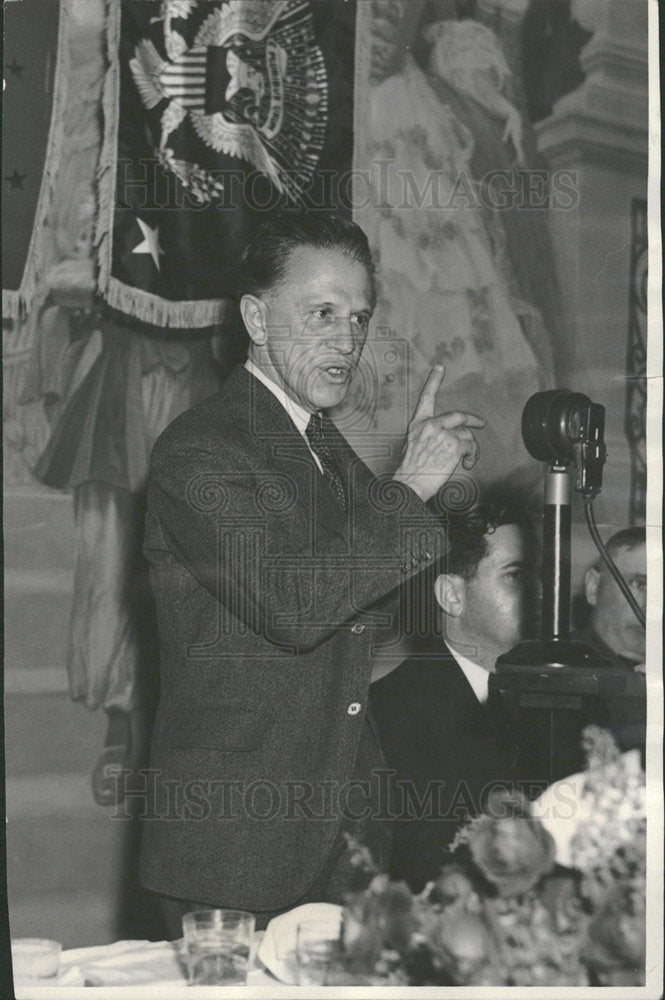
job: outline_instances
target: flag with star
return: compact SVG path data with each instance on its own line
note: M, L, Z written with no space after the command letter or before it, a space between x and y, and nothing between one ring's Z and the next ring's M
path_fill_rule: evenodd
M123 0L108 7L110 68L104 97L105 139L100 171L98 233L100 291L110 306L157 327L184 330L223 325L237 296L238 260L242 249L267 213L279 207L331 208L351 215L356 0Z
M14 319L25 318L42 278L45 262L45 224L50 210L62 143L68 68L67 20L57 0L30 0L30 2L4 4L3 116L2 169L2 217L3 317Z

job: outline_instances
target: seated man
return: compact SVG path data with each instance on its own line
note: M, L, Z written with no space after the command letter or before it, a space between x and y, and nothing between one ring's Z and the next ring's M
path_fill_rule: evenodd
M600 652L615 665L631 670L638 668L645 660L645 630L639 622L604 563L600 560L586 571L584 582L584 594L590 610L588 625L576 633L575 637L587 642ZM633 593L638 604L644 610L646 606L646 537L644 527L635 527L622 530L613 535L607 543L606 548Z
M527 595L537 596L535 543L529 522L516 504L482 503L466 515L450 516L449 552L436 569L421 577L435 599L429 613L440 622L419 652L371 685L370 699L384 753L390 767L396 771L390 805L396 814L391 874L407 881L415 892L436 876L445 858L445 850L467 819L483 810L487 793L496 782L504 785L514 780L511 756L486 709L490 673L494 671L496 659L523 638L528 618Z
M573 634L573 638L587 642L612 663L614 668L632 673L644 670L646 639L644 629L604 563L600 560L585 572L584 591L590 613L587 625ZM626 581L640 607L646 609L646 535L643 526L620 530L610 538L606 545L608 552ZM646 704L645 696L616 699L610 703L610 725L621 748L645 748Z

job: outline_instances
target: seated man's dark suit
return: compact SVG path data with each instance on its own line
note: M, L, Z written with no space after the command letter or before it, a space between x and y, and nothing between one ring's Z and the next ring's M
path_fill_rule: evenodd
M625 696L619 696L601 704L597 711L600 723L611 730L621 750L639 749L644 760L646 741L646 678L644 674L636 672L634 662L614 652L603 640L589 624L584 628L572 633L571 638L584 642L594 648L611 663L613 670L628 675L630 679L630 693Z
M330 422L324 420L327 439L347 489L348 513L333 492L296 427L272 392L243 368L238 368L217 393L176 420L159 439L152 454L145 550L150 562L162 645L161 695L153 736L149 808L144 828L140 878L146 887L167 896L260 912L289 908L322 881L339 834L348 782L362 769L383 764L377 744L372 745L367 718L371 652L379 619L372 606L442 553L442 526L412 490L394 483L384 490Z
M371 705L388 766L396 771L395 782L403 787L391 794L391 810L404 808L410 817L397 820L394 827L391 872L395 878L406 880L414 891L420 891L426 882L436 877L446 857L446 850L463 824L472 816L483 811L488 790L498 782L504 786L512 780L511 754L504 747L484 704L480 702L460 667L443 642L439 641L426 658L412 657L371 686ZM403 783L411 783L424 812L420 819L413 804L405 798ZM427 816L427 801L430 794L432 807Z

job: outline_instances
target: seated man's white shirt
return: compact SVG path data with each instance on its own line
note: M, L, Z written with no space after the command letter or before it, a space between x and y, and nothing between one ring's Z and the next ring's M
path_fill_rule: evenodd
M488 698L489 672L485 669L461 654L448 643L449 648L456 661L465 675L479 702L485 703Z
M320 471L323 472L320 460L311 448L305 432L310 419L311 414L291 398L284 389L263 372L255 363L248 358L244 366L248 372L265 385L279 401L295 425L305 442Z

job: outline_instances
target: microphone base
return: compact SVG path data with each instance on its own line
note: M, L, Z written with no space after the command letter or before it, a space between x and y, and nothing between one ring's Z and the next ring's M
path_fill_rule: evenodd
M585 643L567 639L543 639L523 642L497 659L496 671L490 675L488 706L512 754L515 777L545 785L584 768L585 762L581 744L581 732L586 725L595 724L612 730L613 705L628 698L645 699L644 676L616 666Z
M591 646L583 642L567 639L551 639L529 640L520 643L512 649L498 658L496 666L497 673L530 672L542 669L553 670L562 675L580 670L606 670L612 668L612 664Z

